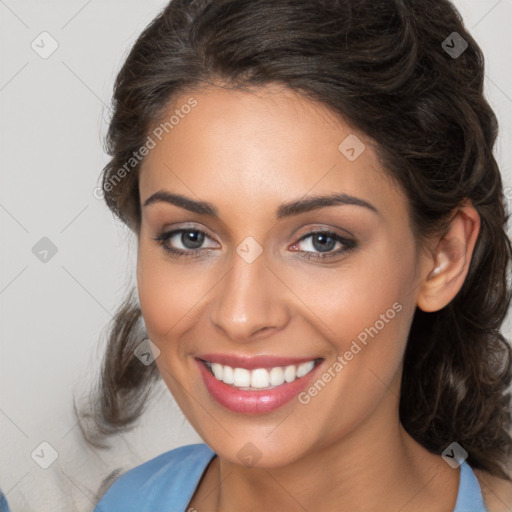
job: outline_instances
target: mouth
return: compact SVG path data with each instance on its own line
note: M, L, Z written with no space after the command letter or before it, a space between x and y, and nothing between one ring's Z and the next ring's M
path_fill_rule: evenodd
M248 359L214 355L195 358L207 390L212 398L218 403L231 411L244 414L261 414L271 412L289 402L307 387L317 373L325 360L321 358L309 358L298 359L267 357L252 358Z

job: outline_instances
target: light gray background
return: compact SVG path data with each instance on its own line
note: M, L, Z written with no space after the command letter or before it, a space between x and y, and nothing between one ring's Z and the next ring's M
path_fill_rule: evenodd
M72 414L72 394L84 394L96 376L105 339L104 328L135 279L135 244L126 228L114 220L104 203L93 196L100 172L107 160L101 143L106 133L113 79L136 36L167 2L95 0L40 1L0 0L0 113L1 124L0 225L1 229L0 304L1 318L0 393L0 486L7 495L13 511L61 512L92 510L94 492L103 478L116 467L127 468L177 446L200 441L162 385L152 407L134 432L116 438L110 451L90 451L84 446ZM496 153L506 183L508 196L512 201L512 72L510 68L512 0L459 0L455 2L486 57L486 93L499 118L501 130ZM30 46L46 30L60 45L48 59L42 59ZM58 252L45 264L35 257L31 248L44 236L56 245ZM42 469L30 455L42 463L50 461L51 449L39 443L48 442L59 456L48 469ZM504 334L511 336L511 324L507 322Z

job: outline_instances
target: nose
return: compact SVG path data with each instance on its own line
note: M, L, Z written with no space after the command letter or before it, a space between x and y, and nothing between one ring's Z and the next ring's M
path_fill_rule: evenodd
M252 341L262 333L270 333L284 328L289 320L290 316L286 301L286 288L267 265L264 251L256 260L251 263L244 261L238 254L234 254L232 267L214 289L213 299L210 304L209 319L216 329L221 330L223 335L233 341L240 342Z

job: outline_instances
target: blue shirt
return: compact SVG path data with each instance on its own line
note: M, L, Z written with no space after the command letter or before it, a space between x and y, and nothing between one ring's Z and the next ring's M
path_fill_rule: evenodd
M10 512L10 510L5 496L1 490L0 492L0 512Z
M204 443L200 443L176 448L152 459L130 470L117 479L104 495L93 512L188 512L187 507L206 468L216 454ZM460 480L456 505L454 512L487 512L484 503L480 487L477 478L469 465L465 462L461 465Z

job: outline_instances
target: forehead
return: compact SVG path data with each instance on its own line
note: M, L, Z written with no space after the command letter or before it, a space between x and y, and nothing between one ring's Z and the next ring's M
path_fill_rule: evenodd
M362 196L384 206L387 195L391 206L396 204L398 191L381 168L371 140L354 130L322 104L311 101L291 90L278 86L268 86L248 91L214 87L194 89L175 97L162 123L150 135L156 144L143 162L139 184L142 201L157 190L163 189L198 197L219 205L220 211L238 200L247 207L261 207L312 194L339 192Z

